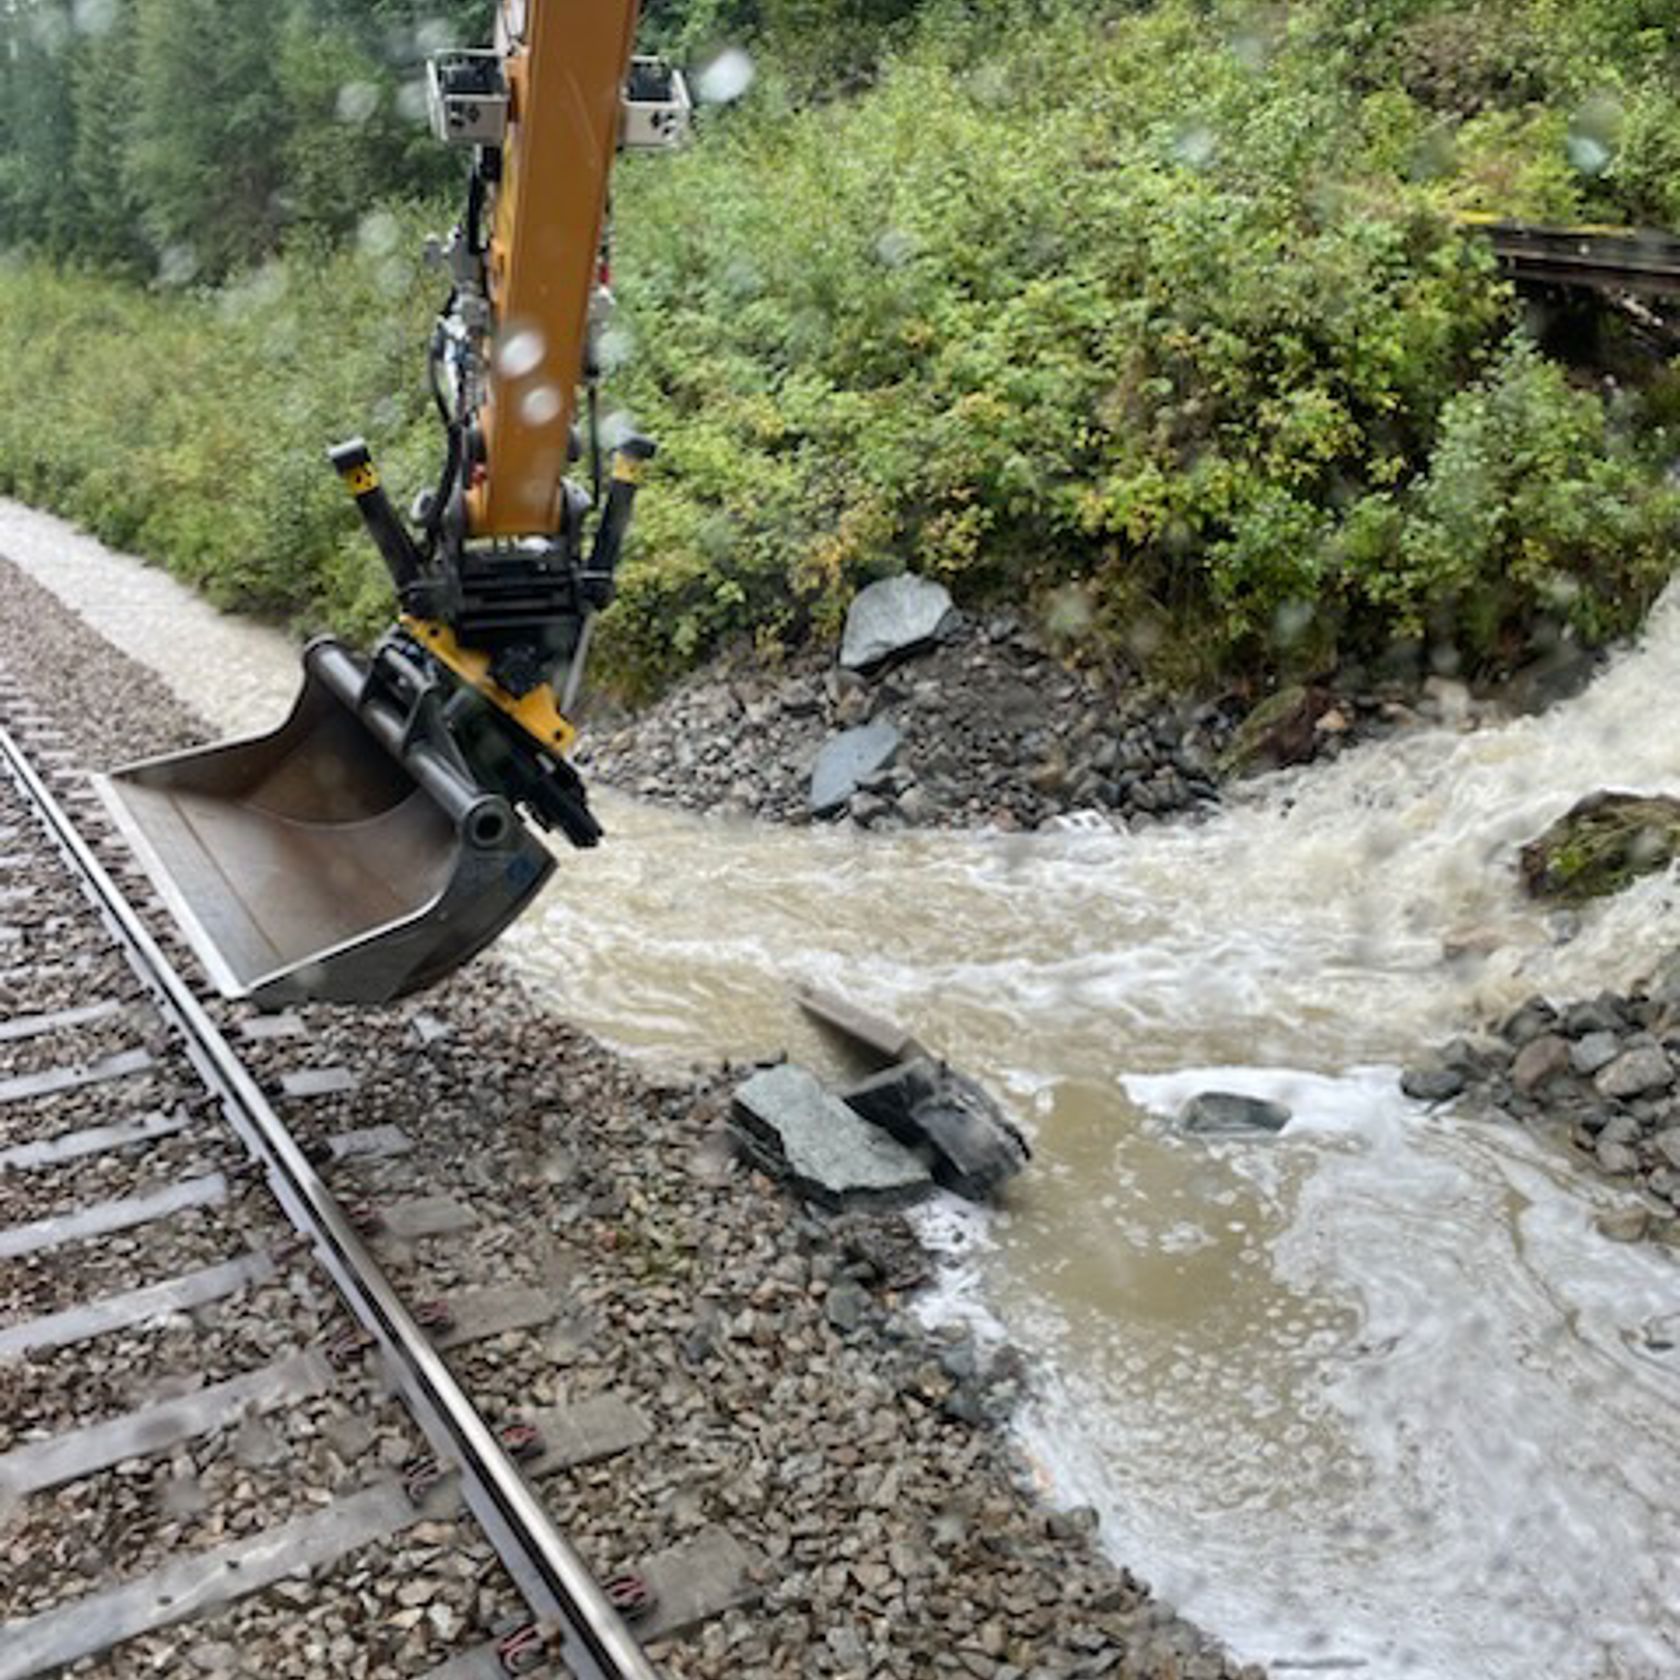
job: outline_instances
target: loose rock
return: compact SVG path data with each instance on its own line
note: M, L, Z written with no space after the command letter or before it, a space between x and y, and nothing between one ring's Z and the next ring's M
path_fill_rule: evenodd
M918 651L951 632L958 616L949 592L939 583L907 573L872 584L855 596L848 613L839 659L842 668L857 672L873 669L890 659Z
M1193 1097L1180 1112L1177 1122L1178 1129L1187 1135L1220 1137L1249 1135L1257 1133L1274 1134L1281 1132L1291 1118L1291 1111L1284 1105L1235 1093L1207 1092Z
M843 809L869 778L893 763L903 739L895 726L883 723L850 730L829 741L818 755L811 772L809 802L812 813L821 817Z

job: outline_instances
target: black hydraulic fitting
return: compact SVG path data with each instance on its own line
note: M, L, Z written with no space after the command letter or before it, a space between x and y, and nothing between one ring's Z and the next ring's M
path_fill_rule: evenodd
M351 493L365 525L386 564L400 597L422 581L423 564L420 551L407 531L383 489L368 445L359 436L328 450L328 460Z

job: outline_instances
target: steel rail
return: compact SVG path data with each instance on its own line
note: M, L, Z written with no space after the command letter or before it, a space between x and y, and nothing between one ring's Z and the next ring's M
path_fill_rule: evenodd
M189 1057L252 1156L262 1164L277 1199L300 1234L309 1238L349 1309L380 1346L403 1398L445 1468L458 1468L465 1502L490 1539L548 1641L544 1655L564 1664L578 1680L657 1680L656 1673L580 1557L554 1526L518 1469L394 1290L341 1209L237 1055L75 826L8 729L0 725L0 764L24 794L164 1015L181 1034Z
M1502 268L1519 282L1579 287L1592 290L1663 296L1680 295L1680 239L1665 233L1596 228L1570 229L1479 219L1467 219L1463 225L1488 239Z

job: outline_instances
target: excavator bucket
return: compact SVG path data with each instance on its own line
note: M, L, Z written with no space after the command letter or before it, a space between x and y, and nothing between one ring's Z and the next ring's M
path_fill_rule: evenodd
M339 643L323 639L306 651L306 683L286 723L271 734L145 761L100 778L100 790L124 834L221 992L271 1008L298 1002L383 1003L439 980L491 942L533 897L554 867L549 851L530 834L505 798L485 791L445 739L416 729L415 718L377 692L361 662Z

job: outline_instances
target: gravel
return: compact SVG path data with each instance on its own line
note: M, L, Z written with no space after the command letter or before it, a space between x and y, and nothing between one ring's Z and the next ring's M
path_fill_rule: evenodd
M1680 1248L1680 1011L1680 955L1673 955L1644 984L1625 994L1608 993L1562 1005L1536 996L1473 1042L1460 1040L1403 1077L1407 1092L1421 1096L1446 1074L1457 1080L1461 1108L1520 1124L1566 1148L1579 1163L1625 1188L1630 1201L1601 1221L1600 1231L1618 1241L1649 1239Z
M1019 1360L925 1332L909 1312L912 1285L931 1265L898 1219L817 1216L723 1149L730 1074L689 1082L653 1079L543 1010L495 960L486 960L413 1003L373 1010L304 1009L305 1036L242 1046L266 1080L298 1067L348 1066L358 1079L353 1093L285 1106L306 1143L352 1127L398 1124L415 1143L412 1155L322 1169L346 1199L445 1193L475 1210L473 1232L415 1245L399 1269L409 1298L524 1280L553 1292L555 1322L466 1347L450 1357L487 1414L499 1420L609 1390L631 1398L654 1425L656 1442L618 1459L543 1479L548 1506L588 1563L601 1573L721 1525L751 1551L759 1600L649 1654L668 1676L971 1675L1001 1680L1101 1674L1204 1680L1244 1673L1098 1551L1090 1523L1047 1511L1005 1425L1025 1383ZM472 1530L440 1523L360 1553L312 1581L135 1645L84 1673L414 1674L457 1645L489 1637L513 1606L504 1579ZM232 1374L339 1324L320 1278L301 1271L262 1293L268 1321L229 1308L0 1372L0 1385L28 1390L22 1415L7 1392L0 1431L110 1415L171 1367ZM203 737L159 681L122 659L26 579L9 575L0 597L2 644L90 767ZM439 1582L439 1614L397 1596L416 1571ZM1021 653L1008 632L947 651L955 658ZM1037 822L1058 800L1030 782L1013 809ZM113 1537L115 1568L128 1574L145 1560ZM254 1481L253 1508L279 1491ZM323 1462L300 1485L338 1471ZM231 1029L243 1012L216 1006Z

